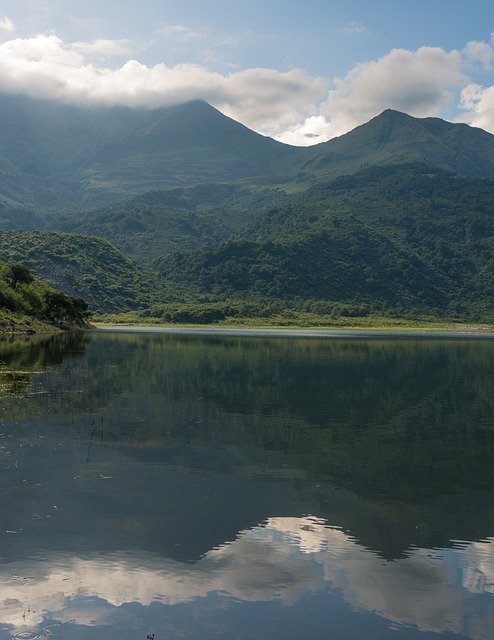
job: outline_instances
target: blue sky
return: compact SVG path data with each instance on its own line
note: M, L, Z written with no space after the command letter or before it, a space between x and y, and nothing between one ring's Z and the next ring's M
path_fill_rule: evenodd
M436 115L463 120L494 131L494 38L494 11L490 2L482 0L386 0L308 1L252 0L247 3L191 0L142 0L138 2L110 0L3 0L0 4L0 91L17 91L79 102L127 103L133 106L160 106L197 96L208 100L223 111L254 128L293 143L304 144L339 134L389 106L406 110L416 116ZM62 67L78 67L78 81L62 73ZM99 68L116 72L105 74L106 89L97 75ZM134 102L137 91L143 96L143 105ZM128 60L136 60L141 66L125 67ZM55 89L72 81L73 87ZM38 74L28 65L38 64ZM11 68L2 74L2 64ZM97 74L91 79L90 66Z

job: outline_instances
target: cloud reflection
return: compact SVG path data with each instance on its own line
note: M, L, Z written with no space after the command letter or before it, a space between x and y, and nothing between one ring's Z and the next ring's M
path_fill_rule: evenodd
M494 538L482 542L459 544L453 549L436 550L414 549L404 559L388 562L363 547L341 530L327 526L323 520L311 517L299 518L270 518L265 524L240 533L235 540L210 551L193 565L147 554L125 553L99 557L69 557L62 554L48 558L0 565L0 623L11 626L18 632L36 629L46 624L46 619L88 626L117 624L129 614L121 608L127 603L175 605L189 602L213 592L244 602L275 601L291 604L303 593L337 590L353 608L377 614L394 623L415 626L425 631L462 633L478 640L488 640L494 624L494 616L485 606L470 617L469 610L478 595L494 594Z

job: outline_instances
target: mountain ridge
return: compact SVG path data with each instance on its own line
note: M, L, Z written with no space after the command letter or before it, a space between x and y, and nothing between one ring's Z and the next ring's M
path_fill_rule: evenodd
M387 110L349 133L312 147L293 147L257 133L223 114L205 101L190 101L176 106L153 109L135 109L128 107L83 107L16 96L0 95L0 205L54 212L70 206L75 212L93 208L144 192L201 184L242 181L267 186L302 185L323 181L377 164L426 162L435 167L474 177L494 178L494 135L462 123L449 123L438 118L419 119L393 110Z
M313 147L315 154L304 166L302 170L323 173L325 177L351 173L370 165L383 164L403 164L407 162L426 162L432 166L471 177L494 178L494 136L482 129L476 128L463 123L451 123L439 118L417 118L395 110L387 109L367 122L347 133ZM461 149L462 156L458 159L458 153ZM334 171L329 164L335 164Z

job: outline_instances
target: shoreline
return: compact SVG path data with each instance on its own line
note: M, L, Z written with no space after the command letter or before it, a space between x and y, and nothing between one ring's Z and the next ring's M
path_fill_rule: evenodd
M144 324L104 323L94 322L91 330L96 332L141 333L161 333L165 334L234 336L283 337L417 337L446 337L479 338L490 339L494 338L494 327L478 327L466 325L435 327L399 327L391 325L387 327L365 326L318 327L290 326L262 326L228 325Z

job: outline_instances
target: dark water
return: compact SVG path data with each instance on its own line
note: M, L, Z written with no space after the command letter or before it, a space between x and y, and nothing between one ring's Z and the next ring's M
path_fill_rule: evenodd
M411 640L428 638L492 640L494 634L494 339L327 339L113 333L92 333L34 341L0 342L0 640L30 638L142 640L155 633L155 639Z

